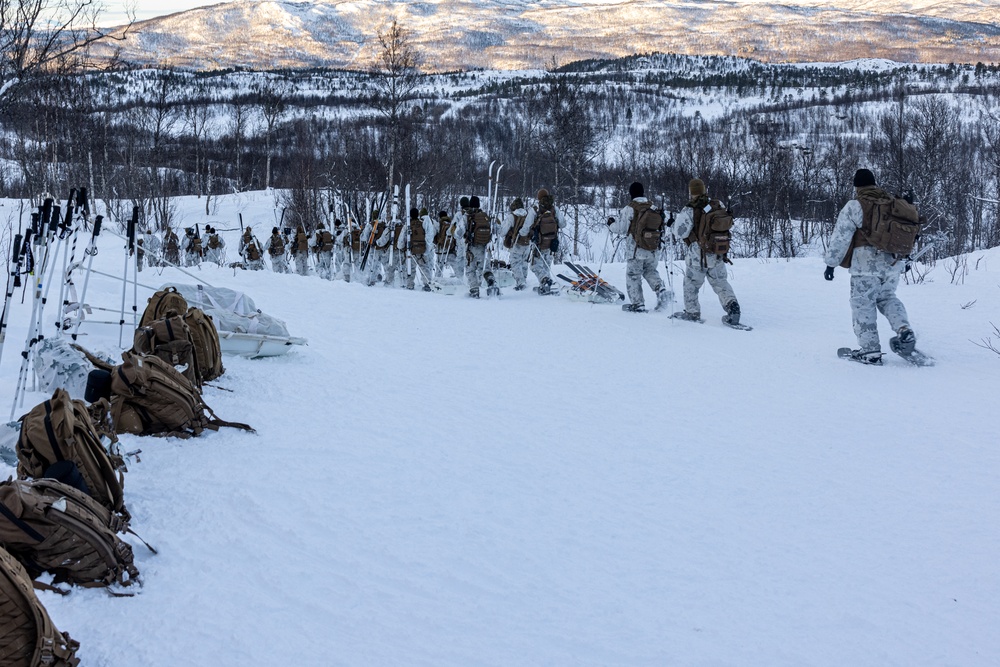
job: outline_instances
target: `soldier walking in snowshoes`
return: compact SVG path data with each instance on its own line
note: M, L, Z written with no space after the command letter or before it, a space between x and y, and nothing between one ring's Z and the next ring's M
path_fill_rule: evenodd
M642 279L646 280L657 295L657 311L666 308L672 298L656 268L660 248L662 244L663 222L663 214L654 208L644 194L644 185L635 181L629 188L630 203L621 209L617 218L609 218L609 226L612 233L622 236L627 263L626 267L627 289L630 303L623 306L623 310L634 312L645 312Z
M849 267L851 279L851 303L853 326L860 347L855 350L845 349L842 355L866 364L879 365L883 362L876 315L881 311L896 334L890 341L891 350L915 364L930 360L915 350L916 336L910 326L905 307L895 293L906 262L902 260L909 252L919 230L919 217L911 204L892 196L877 186L874 174L869 169L858 169L854 177L856 198L848 202L840 212L824 258L827 266L823 277L833 281L835 266ZM914 237L901 247L889 246L889 228L895 221L896 241L904 233ZM883 237L880 220L886 223ZM884 248L896 249L898 253L890 252Z
M674 313L673 317L699 322L701 317L698 293L706 280L718 297L726 314L722 318L723 323L732 326L740 325L741 309L727 276L728 251L733 217L718 200L709 197L705 183L696 177L689 182L689 201L678 215L675 223L668 223L675 237L682 240L687 245L683 286L684 310Z

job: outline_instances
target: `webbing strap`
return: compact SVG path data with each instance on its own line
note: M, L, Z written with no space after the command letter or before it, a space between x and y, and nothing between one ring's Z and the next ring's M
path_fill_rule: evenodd
M0 503L0 514L2 514L12 523L37 542L42 542L45 538L18 517L7 507L2 503Z
M51 400L45 401L44 406L46 414L43 421L45 428L46 434L53 449L53 451L58 461L66 460L60 449L58 440L55 435L53 425L51 420L52 408Z

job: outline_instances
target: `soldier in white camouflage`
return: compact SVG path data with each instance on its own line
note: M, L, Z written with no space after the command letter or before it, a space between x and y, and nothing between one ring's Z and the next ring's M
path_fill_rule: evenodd
M268 254L271 260L272 268L275 273L289 273L285 250L285 243L279 232L278 226L272 229L272 234L269 240L268 250Z
M645 312L642 282L644 278L657 295L657 310L662 310L671 302L672 295L665 285L656 268L659 251L639 247L634 234L633 223L643 209L650 208L651 204L644 194L644 187L641 183L635 182L629 186L629 194L631 202L621 209L617 219L611 217L608 222L611 232L624 237L624 255L627 259L626 268L627 291L631 302L622 309L634 312Z
M334 239L333 234L325 228L324 224L319 222L314 237L314 242L312 248L316 256L316 266L317 274L322 278L328 280L333 280L333 261Z
M740 324L741 309L733 289L728 280L728 274L725 257L702 252L697 235L697 221L704 211L710 200L705 183L696 177L689 182L689 200L677 217L676 222L667 222L674 236L686 243L685 271L683 283L684 310L675 313L673 317L695 321L701 319L699 299L699 292L706 280L717 296L726 314L722 318L724 323L734 325Z
M492 225L486 212L481 210L478 196L472 196L469 200L469 208L466 214L466 228L465 232L466 248L466 276L469 287L469 295L474 298L480 298L480 289L486 267L486 255L487 247L492 239Z
M463 243L462 239L464 234L464 214L460 213L455 216L454 220L444 211L439 211L438 216L438 230L434 238L436 261L435 274L437 279L443 279L445 267L452 267L455 279L460 281L463 277L465 268Z
M546 294L550 292L554 282L551 273L554 252L558 251L558 232L565 227L565 219L555 205L553 197L544 187L537 192L537 205L530 210L525 224L529 229L533 252L529 255L531 271L539 281L538 294Z
M414 290L417 275L420 275L424 291L431 291L430 282L433 269L428 259L428 253L431 243L438 231L438 222L430 217L426 208L422 209L411 208L408 226L400 236L397 242L396 248L403 261L403 267L406 289Z
M504 241L504 246L510 250L510 266L515 279L514 291L520 291L526 289L526 279L529 268L528 263L528 257L532 251L531 242L531 227L528 221L529 211L525 208L521 198L515 198L510 206L510 210L505 216L500 228L499 232Z
M895 293L906 262L868 244L862 231L865 221L866 200L888 197L887 193L878 187L874 174L869 169L858 169L854 178L856 198L848 202L840 212L824 258L827 265L824 276L828 280L833 280L835 266L840 265L850 270L851 282L851 305L854 331L858 339L859 349L852 352L852 356L862 362L877 365L881 364L881 348L877 325L877 313L882 312L897 335L890 342L896 352L909 355L915 348L916 337L910 326L905 307Z

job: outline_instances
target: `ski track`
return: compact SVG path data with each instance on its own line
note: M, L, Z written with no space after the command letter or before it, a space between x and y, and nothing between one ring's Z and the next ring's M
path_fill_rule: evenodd
M145 587L136 598L110 598L101 591L77 589L68 598L39 594L59 627L81 642L84 665L201 665L994 665L1000 662L997 507L1000 466L994 423L1000 359L970 343L988 334L1000 306L1000 251L992 250L960 286L939 267L924 284L899 288L922 348L939 366L918 370L889 353L882 369L837 360L836 347L853 344L845 270L828 284L820 259L737 260L730 274L752 333L721 326L722 309L707 286L701 293L704 324L507 290L501 300L480 300L298 277L203 267L199 274L214 285L239 288L310 343L281 358L254 360L225 357L226 373L205 396L221 418L253 424L256 436L227 429L189 440L123 437L125 450L143 449L124 485L135 528L160 554L134 544ZM11 402L31 303L15 309L0 369L0 406ZM120 273L120 242L104 236L95 267ZM94 276L91 302L118 307L121 287ZM91 327L83 345L111 349L117 341L117 327ZM169 269L160 277L147 269L139 279L154 284L192 280ZM601 275L624 291L624 264L604 265ZM269 215L266 199L244 200L243 209ZM225 233L230 258L235 257L239 230ZM19 415L47 396L30 392ZM181 205L194 218L198 200ZM672 276L679 297L683 273ZM879 322L886 351L890 332Z

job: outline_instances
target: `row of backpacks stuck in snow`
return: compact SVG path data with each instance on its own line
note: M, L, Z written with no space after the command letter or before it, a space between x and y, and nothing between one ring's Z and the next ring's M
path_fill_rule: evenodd
M133 349L122 354L123 363L117 366L76 347L96 368L89 374L85 400L72 399L64 387L57 387L52 396L20 418L16 450L17 479L0 484L0 626L0 654L12 665L77 665L78 643L56 629L33 589L69 594L66 585L107 588L112 595L131 595L131 586L142 583L131 545L119 536L128 532L140 540L130 526L131 517L125 503L124 484L126 469L118 434L190 436L227 426L253 432L248 425L220 420L200 396L204 383L223 374L217 334L210 318L187 304L174 288L159 291L150 299L134 338ZM52 583L40 580L47 574Z

